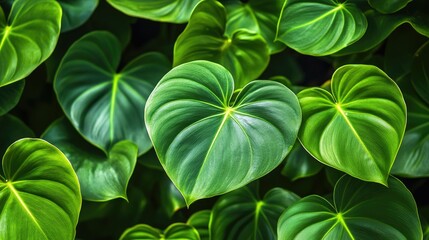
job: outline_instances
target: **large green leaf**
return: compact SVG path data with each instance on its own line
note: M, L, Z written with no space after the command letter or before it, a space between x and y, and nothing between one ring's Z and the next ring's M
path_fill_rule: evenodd
M76 28L80 26L87 21L94 11L98 4L98 0L58 0L63 10L62 22L61 23L61 31L63 32L71 30Z
M146 100L152 90L161 77L169 70L170 66L168 61L163 55L156 53L143 54L132 61L121 70L117 70L120 61L121 51L121 45L118 39L109 32L101 31L96 31L83 36L70 47L62 61L56 75L54 86L59 102L67 116L75 128L89 141L107 153L118 141L129 140L135 143L139 149L139 155L151 149L151 143L146 131L144 121L144 108Z
M277 234L276 230L278 219L285 209L301 198L291 192L278 188L274 188L267 192L262 200L259 196L257 188L244 187L222 197L218 200L213 208L210 223L210 236L212 240L254 240L258 239L263 240L277 240Z
M54 146L40 139L23 139L14 143L7 149L2 162L4 173L0 178L0 239L38 239L42 240L49 239L74 239L76 227L81 206L81 200L78 179L66 157Z
M303 113L303 122L299 135L300 140L303 145L316 159L325 164L363 180L387 184L387 179L403 137L405 129L406 115L406 106L400 90L394 81L389 78L386 74L375 66L367 65L346 65L336 70L331 81L332 94L321 88L311 88L301 91L298 95Z
M182 23L187 22L194 8L200 0L107 0L107 2L120 11L128 15L136 17L149 19L155 21L169 22L176 23Z
M375 9L379 12L384 14L388 14L396 12L400 10L405 7L408 3L412 1L413 0L368 0L369 4Z
M85 141L65 118L61 118L53 123L45 132L42 137L59 148L67 157L71 163L79 179L83 199L93 201L105 201L120 197L121 198L127 199L126 193L128 182L133 172L136 163L137 153L137 147L132 143L128 141L122 141L115 144L108 153L107 155L103 152Z
M218 63L224 66L230 71L234 78L236 87L240 88L252 80L256 79L264 70L268 64L269 60L269 49L264 39L258 34L244 29L240 29L236 31L229 36L225 35L226 27L226 12L223 6L218 1L204 1L197 5L186 28L176 41L174 51L174 66L196 60L206 60Z
M195 213L188 219L187 224L194 227L198 232L201 240L210 240L209 227L211 212L210 210L203 210Z
M25 81L19 81L0 88L0 116L1 116L7 113L13 108L14 108L19 101L25 85Z
M230 37L237 29L243 28L260 34L266 41L270 49L271 53L279 52L285 48L284 44L275 40L277 24L284 0L270 0L266 1L254 0L247 1L235 0L221 0L227 11L227 19L226 32Z
M155 88L148 100L145 111L146 125L152 140L160 161L167 173L184 197L188 205L196 200L222 194L241 187L254 180L265 175L279 165L294 144L301 121L301 112L296 96L285 86L276 82L265 80L254 81L245 86L233 100L234 84L232 76L225 68L218 64L206 61L195 61L178 66L165 75Z
M378 239L383 240L400 239L415 240L422 239L422 231L416 205L412 195L408 190L398 179L391 177L388 181L389 188L377 184L364 182L358 180L348 176L344 176L337 183L334 190L333 202L316 195L312 195L304 198L288 208L286 210L279 219L278 228L279 239L285 240L292 239L333 239L337 240L348 239Z
M293 181L303 178L309 177L314 175L321 171L324 166L319 162L304 149L298 140L289 154L286 158L286 162L284 167L281 173L285 176Z
M334 0L287 0L284 4L282 12L279 20L277 32L277 39L283 42L288 46L302 54L318 56L332 54L342 49L356 41L364 35L367 27L367 21L363 12L352 3L339 3Z
M166 239L189 240L200 240L198 232L192 227L186 224L182 223L176 223L171 225L163 232L157 229L145 224L140 224L130 228L125 231L120 238L120 240L135 240L148 239L152 239L156 240L157 239L162 240Z
M60 5L54 0L16 0L13 4L10 15L7 19L0 7L0 86L6 85L24 78L27 76L51 54L54 49L57 42L60 31L61 19L62 13Z
M9 114L3 115L5 116L0 116L0 131L1 135L0 142L0 156L3 156L7 148L14 142L22 138L31 137L35 137L35 135L31 129L27 126L18 118ZM0 172L2 168L0 165Z

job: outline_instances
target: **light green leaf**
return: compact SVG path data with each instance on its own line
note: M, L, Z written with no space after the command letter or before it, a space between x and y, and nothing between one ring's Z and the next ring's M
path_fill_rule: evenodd
M239 188L254 180L267 174L279 165L294 144L301 120L301 112L296 96L285 86L276 82L265 80L254 81L245 86L233 100L234 84L232 76L225 68L218 64L206 61L195 61L178 66L165 75L149 97L145 111L146 126L160 161L167 173L184 197L188 205L197 200L222 194Z
M279 52L285 48L284 44L275 40L277 24L283 4L284 0L270 0L266 1L254 0L249 1L231 0L222 0L227 12L227 19L226 32L228 36L232 36L233 32L241 28L258 33L264 38L268 45L271 53Z
M299 134L299 138L304 147L317 159L323 163L362 180L386 184L390 170L393 164L404 134L406 119L406 106L400 90L393 80L377 67L369 65L345 65L335 71L331 81L332 94L321 88L311 88L301 91L298 95L303 113L303 123Z
M0 7L0 87L22 79L26 77L50 55L53 51L57 42L60 31L61 19L62 13L60 5L54 0L16 0L13 4L10 15L7 19Z
M137 147L132 143L128 141L122 141L115 144L108 153L107 155L103 152L85 141L65 118L61 118L53 123L45 132L42 137L59 148L67 157L71 163L79 179L83 199L93 201L105 201L117 198L122 198L127 199L126 193L128 182L133 172L136 163L137 153Z
M22 138L31 137L35 137L35 133L18 118L12 115L8 114L0 117L0 131L1 135L0 142L0 156L3 156L7 148L14 142ZM0 171L2 169L0 165Z
M367 26L367 21L363 12L352 3L339 3L334 0L286 0L284 4L277 28L277 39L293 49L303 54L316 56L320 56L332 54L346 47L361 38L365 33Z
M161 240L168 239L193 240L200 240L198 232L192 227L186 224L182 223L176 223L171 225L163 232L157 229L145 224L140 224L135 226L128 229L121 235L120 240L130 240L151 239L157 239Z
M113 7L122 12L130 16L149 19L155 21L167 22L176 23L182 23L187 22L194 8L200 0L107 0Z
M304 149L298 140L291 151L286 158L286 164L282 170L282 174L293 181L303 178L309 177L315 175L323 169L323 165L321 164Z
M4 173L0 178L0 239L32 239L36 240L55 239L74 239L81 203L78 179L66 157L54 146L40 139L23 139L14 143L7 149L2 162Z
M257 240L277 240L277 234L276 229L278 219L285 209L301 198L291 192L278 188L274 188L267 192L263 199L260 198L256 188L243 187L222 197L218 200L213 208L210 223L210 236L212 240Z
M412 1L413 0L368 0L369 4L375 9L379 12L384 14L388 14L396 12L400 10L405 7L408 3Z
M419 240L423 237L416 205L412 195L404 185L396 178L390 177L388 181L389 188L377 184L360 181L349 176L344 176L337 183L334 190L333 202L316 195L312 195L304 198L287 208L280 218L277 229L279 238L283 240L296 239L372 239L389 240L393 239L414 240Z
M19 101L25 86L25 81L23 80L24 81L19 81L0 88L0 116L1 116L7 113L17 105Z
M209 231L209 224L210 220L211 212L210 210L203 210L195 213L188 219L187 224L194 227L198 232L201 240L210 240Z
M226 13L224 8L218 1L203 1L196 7L186 28L176 41L174 51L174 66L184 63L196 60L206 60L218 63L227 68L233 75L236 87L240 88L260 76L268 64L269 60L269 49L265 41L260 35L244 29L240 29L236 31L230 36L225 35L226 25Z
M65 32L76 28L80 26L88 20L96 8L98 4L98 0L58 0L63 10L63 13L61 25L61 32Z
M101 31L95 31L84 36L71 46L64 57L57 72L54 84L54 88L61 106L75 128L89 141L107 153L115 143L124 140L129 140L135 143L139 149L139 155L151 149L151 142L145 128L144 119L144 107L147 98L158 81L170 68L168 60L162 55L157 53L149 53L141 55L132 61L121 70L117 70L120 62L121 50L121 45L118 39L109 32Z

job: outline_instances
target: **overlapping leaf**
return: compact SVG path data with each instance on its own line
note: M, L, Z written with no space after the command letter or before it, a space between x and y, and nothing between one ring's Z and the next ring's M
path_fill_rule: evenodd
M396 12L400 10L405 7L408 3L412 1L413 0L368 0L369 4L375 9L379 12L384 14L388 14Z
M303 178L312 176L316 174L322 170L323 165L315 159L304 149L298 140L289 154L286 158L286 162L284 167L282 170L282 174L293 181Z
M240 187L266 174L279 165L294 144L301 120L301 112L295 95L282 84L271 81L254 81L245 86L233 100L234 82L232 76L226 69L217 64L205 61L195 61L178 66L165 75L154 90L148 100L145 111L146 125L160 161L167 173L184 197L188 205L196 200L222 194Z
M94 11L98 4L98 0L58 0L63 10L63 13L61 25L61 31L63 32L68 31L74 29L78 27L87 21Z
M209 227L211 212L210 210L203 210L195 213L188 219L187 224L195 228L198 232L201 240L210 240Z
M1 116L9 112L12 108L16 106L16 105L19 101L25 85L25 81L20 81L16 82L0 88L0 116Z
M174 53L174 66L196 60L206 60L218 63L227 68L233 76L236 88L241 88L250 81L256 79L264 70L268 64L269 60L269 49L264 39L259 34L243 29L239 29L228 36L226 34L226 12L223 6L218 1L203 1L197 5L185 30L178 38L175 44Z
M404 134L406 119L406 110L405 103L400 90L393 80L375 66L367 65L347 65L339 68L334 74L331 82L332 94L322 88L311 88L301 91L298 95L303 113L303 122L299 136L301 143L316 159L325 164L363 180L387 184L387 179L402 140Z
M151 143L146 131L144 121L144 108L146 100L152 90L161 77L167 72L170 67L167 59L163 55L155 53L143 54L132 61L119 72L117 68L120 62L121 45L118 39L109 32L101 31L95 31L84 36L72 45L67 52L62 61L56 75L54 87L60 104L73 125L86 139L106 152L110 151L114 144L123 140L130 140L138 146L139 155L151 149Z
M10 14L7 19L1 7L0 10L0 87L22 79L26 77L50 55L54 49L57 42L60 31L61 19L62 13L60 5L54 0L34 0L30 1L24 0L16 0L13 4Z
M120 197L126 199L128 198L126 193L128 182L133 172L136 163L137 153L137 147L129 141L122 141L115 144L108 153L107 155L103 152L85 141L76 131L66 119L62 118L52 124L42 136L46 140L58 147L67 157L71 163L79 179L83 199L93 201L105 201Z
M418 214L416 204L412 195L408 190L398 179L390 177L388 181L389 188L377 184L364 182L360 181L349 176L344 176L337 183L334 190L333 202L316 195L312 195L304 198L287 208L280 218L278 225L278 233L279 239L285 240L294 239L384 239L382 240L398 239L417 240L423 237Z
M81 205L81 200L78 179L66 157L54 146L40 139L21 139L10 146L3 157L2 166L3 164L4 175L0 177L0 239L74 239Z
M148 239L152 239L156 240L157 239L161 240L166 239L177 239L196 240L200 240L198 232L192 227L186 224L182 223L176 223L171 225L163 232L157 229L145 224L140 224L130 228L125 231L120 238L120 240L133 240Z
M22 138L26 138L35 137L35 133L18 118L9 114L5 114L7 115L0 116L0 131L1 135L0 142L0 156L3 156L7 148L14 142ZM0 170L2 169L0 165Z
M278 23L277 34L277 39L293 49L303 54L317 56L333 54L351 44L361 38L365 33L367 26L367 21L363 12L352 3L338 3L338 1L330 0L288 0L284 2L283 9Z

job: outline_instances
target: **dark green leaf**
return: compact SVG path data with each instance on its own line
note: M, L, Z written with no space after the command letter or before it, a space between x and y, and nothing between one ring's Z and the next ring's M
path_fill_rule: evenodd
M23 80L21 81L15 82L6 86L2 87L0 87L0 116L1 116L7 113L13 108L14 108L19 101L25 85L25 81Z
M408 3L412 1L413 0L368 0L368 1L371 6L372 7L381 13L386 14L388 14L396 12L400 10L405 7Z
M120 238L120 240L131 240L152 239L157 239L162 240L166 239L195 240L200 240L198 232L192 227L186 224L182 223L176 223L171 225L163 232L157 229L145 224L140 224L128 229L124 232Z
M415 57L412 66L411 72L412 84L420 97L424 100L429 104L429 40L415 53Z
M1 135L0 142L0 156L3 156L7 148L14 142L22 138L30 137L34 137L35 135L31 129L27 126L19 119L9 114L4 115L0 117L0 131ZM0 168L1 171L1 165Z
M62 22L61 23L61 31L64 32L74 29L80 26L88 20L91 15L94 11L98 4L98 0L58 0L63 10Z
M309 177L314 175L321 171L323 167L323 165L315 159L304 149L298 140L289 154L286 158L286 164L282 170L282 174L287 177L293 181L303 178Z
M203 210L195 213L188 219L187 224L195 228L198 232L201 240L210 240L209 229L209 224L210 220L211 212L210 210Z

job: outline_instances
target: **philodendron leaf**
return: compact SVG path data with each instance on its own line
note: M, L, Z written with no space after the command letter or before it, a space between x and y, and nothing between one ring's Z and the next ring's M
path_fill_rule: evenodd
M429 105L429 47L429 40L415 53L415 57L412 66L411 70L411 74L412 84L420 97Z
M225 7L227 12L227 19L226 32L229 36L233 35L233 32L241 28L247 29L260 34L266 41L269 47L271 53L275 53L284 49L285 45L279 41L275 41L276 31L277 24L284 1L285 0L270 0L266 1L254 0L249 1L231 0L221 0Z
M34 132L19 119L12 115L8 114L0 117L0 131L1 135L0 142L0 156L3 156L7 148L14 142L22 138L35 137ZM0 172L2 168L0 165Z
M277 39L293 49L303 54L317 56L327 55L332 54L342 49L356 41L364 35L367 27L367 21L362 11L352 3L339 3L334 0L286 0L284 4L277 28Z
M108 153L107 155L103 152L85 141L65 118L61 118L53 123L45 132L42 137L59 148L67 157L71 163L79 179L83 199L93 201L105 201L117 198L122 198L127 199L126 193L128 182L133 172L136 163L137 153L137 147L132 143L128 141L122 141L115 144Z
M276 227L278 219L285 209L301 198L291 192L278 188L274 188L267 192L263 199L259 197L257 192L253 189L248 187L244 187L221 197L213 208L210 223L210 236L212 240L254 240L258 239L263 240L271 240L282 239L277 237Z
M286 162L284 167L281 173L285 176L293 181L303 178L309 177L314 175L321 171L324 165L319 162L304 149L298 140L291 151L286 158Z
M187 22L194 8L200 0L107 0L113 7L126 14L135 17L144 18L156 21L176 23L182 23Z
M62 13L60 5L54 0L16 0L13 4L10 14L7 19L2 9L0 7L0 87L22 79L27 76L49 56L53 51L57 42L60 31L61 19Z
M54 83L54 88L61 106L75 128L89 141L106 152L110 151L114 144L123 140L129 140L135 143L139 149L139 155L151 149L151 142L147 134L144 122L144 107L148 96L158 81L170 68L168 61L163 55L156 53L143 54L132 61L120 71L116 70L120 62L121 50L121 45L118 39L109 32L101 31L96 31L83 36L71 46L65 55L58 69Z
M182 223L175 223L171 225L163 232L161 230L157 229L145 224L139 224L135 226L128 229L121 235L120 240L132 240L151 239L158 240L156 239L162 240L166 239L195 240L200 240L199 235L195 228L186 224Z
M184 197L188 205L197 200L222 194L237 189L256 179L265 175L279 165L294 144L301 121L301 111L296 96L285 86L276 82L265 80L253 81L244 87L233 101L234 83L232 76L225 68L218 64L206 61L195 61L178 66L165 75L151 94L146 105L145 114L146 125L159 159L167 174L172 180Z
M379 12L384 14L388 14L396 12L400 10L405 7L408 3L412 1L413 0L368 0L369 4L375 9Z
M333 202L316 195L312 195L304 198L288 208L282 215L279 220L277 229L279 238L283 240L297 239L383 239L381 240L400 239L415 240L422 239L422 231L415 201L412 195L404 185L397 179L393 177L389 178L388 182L389 187L382 186L378 184L363 182L349 176L343 176L337 183L334 190Z
M1 116L7 113L13 108L14 108L19 101L25 85L25 81L23 80L24 81L19 81L0 88L0 116Z
M229 36L226 36L226 12L223 6L219 2L210 0L208 1L203 1L197 5L186 28L176 41L174 51L174 66L184 63L196 60L207 60L221 64L229 70L234 78L236 88L242 87L252 80L256 79L264 70L268 64L269 60L269 49L264 39L258 34L244 29L240 29L236 31Z
M404 134L406 119L406 106L400 90L394 81L389 78L384 72L372 65L345 65L335 71L331 81L332 94L321 88L311 88L301 91L298 96L303 112L303 123L299 134L299 138L304 147L317 159L323 163L362 180L386 184L390 170L393 164Z
M2 161L4 176L0 175L0 239L74 239L76 227L81 206L81 200L78 179L66 157L54 146L40 139L23 139L14 143L7 149Z
M203 210L195 213L188 219L187 224L195 228L198 232L201 240L208 240L210 239L209 230L209 224L210 220L211 212L210 210Z
M96 8L98 4L98 0L58 0L63 10L63 13L61 25L61 32L65 32L76 28L80 26L88 20Z

